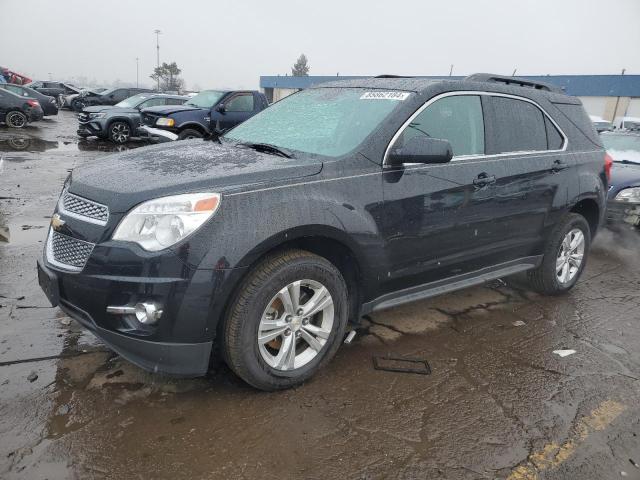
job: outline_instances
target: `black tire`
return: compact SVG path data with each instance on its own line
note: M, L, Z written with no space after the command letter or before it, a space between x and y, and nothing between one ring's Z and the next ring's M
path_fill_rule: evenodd
M28 122L28 118L27 115L20 111L15 110L7 113L5 118L5 122L8 127L15 128L22 128L26 126Z
M545 295L559 295L567 292L575 285L585 268L588 254L591 242L591 236L589 224L583 216L575 213L570 213L555 228L548 239L545 248L542 264L537 268L528 272L528 276L529 282L533 289ZM557 262L564 240L568 233L575 229L580 230L584 236L584 251L582 260L576 273L570 280L564 283L558 278L557 267Z
M178 135L178 140L193 139L198 138L202 138L205 136L199 131L194 129L190 129L189 128L182 130Z
M77 99L73 99L70 105L71 109L76 112L81 112L86 105L81 101Z
M348 314L347 288L344 279L336 267L324 258L302 250L287 250L268 257L259 263L242 283L232 302L223 329L221 351L226 362L237 375L256 388L267 391L289 388L307 380L326 364L334 356L344 337ZM263 358L258 345L258 328L264 311L278 292L291 283L303 279L307 279L321 283L330 293L333 301L334 317L331 331L325 343L312 360L300 367L285 371L273 368Z
M109 125L108 130L108 138L113 142L117 144L123 144L129 141L131 137L131 126L127 122L123 121L114 121Z

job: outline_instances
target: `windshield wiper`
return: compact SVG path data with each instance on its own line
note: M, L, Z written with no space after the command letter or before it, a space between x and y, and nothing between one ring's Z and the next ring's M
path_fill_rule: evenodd
M240 142L235 145L238 146L242 146L253 149L260 152L276 154L286 158L293 158L294 154L287 149L270 144L266 143L250 143Z
M628 160L624 159L626 160L614 160L614 163L631 164L640 165L640 161L636 161Z

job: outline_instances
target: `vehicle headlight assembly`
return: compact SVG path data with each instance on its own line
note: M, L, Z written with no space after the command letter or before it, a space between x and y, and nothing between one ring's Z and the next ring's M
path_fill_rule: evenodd
M640 203L640 187L633 187L627 188L621 190L616 196L614 200L616 201L625 202L636 203Z
M103 118L107 115L104 113L91 113L89 117L92 119L98 119Z
M121 220L111 239L116 240L135 242L147 251L157 251L165 249L184 239L193 233L215 214L220 205L221 195L217 193L197 193L164 197L144 202L133 209Z
M156 121L156 125L158 126L173 127L175 123L174 119L161 117Z

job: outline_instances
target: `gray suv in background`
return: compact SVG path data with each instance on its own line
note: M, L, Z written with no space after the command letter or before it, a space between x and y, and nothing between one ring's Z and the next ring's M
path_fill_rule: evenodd
M119 144L125 143L131 139L140 125L140 111L144 108L155 106L180 105L184 104L189 97L177 95L146 93L140 93L124 100L113 106L105 105L86 107L78 114L79 126L77 133L82 138L93 136L109 140Z

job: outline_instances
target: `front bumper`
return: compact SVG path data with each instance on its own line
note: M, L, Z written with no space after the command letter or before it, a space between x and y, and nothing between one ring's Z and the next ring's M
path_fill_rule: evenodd
M86 122L80 122L77 132L78 135L83 137L90 136L106 137L107 133L102 124L97 121L94 120Z
M636 227L640 227L640 203L622 202L610 200L607 204L607 224L614 226L627 224Z
M137 329L130 319L122 319L115 315L106 314L106 306L102 315L96 305L104 306L104 297L115 291L120 291L123 296L127 296L127 288L115 279L111 280L99 280L82 275L75 275L50 268L44 259L37 261L39 283L52 304L59 307L68 315L76 320L100 339L113 350L132 363L148 371L172 375L194 377L206 374L213 342L211 339L200 341L182 342L157 340L158 335L149 330L145 331ZM144 289L150 292L154 290L154 284L145 283ZM165 302L172 302L172 296L168 294L163 297Z
M148 140L155 143L160 143L174 141L178 139L178 135L170 131L152 127L145 125L141 125L137 130L137 136Z

